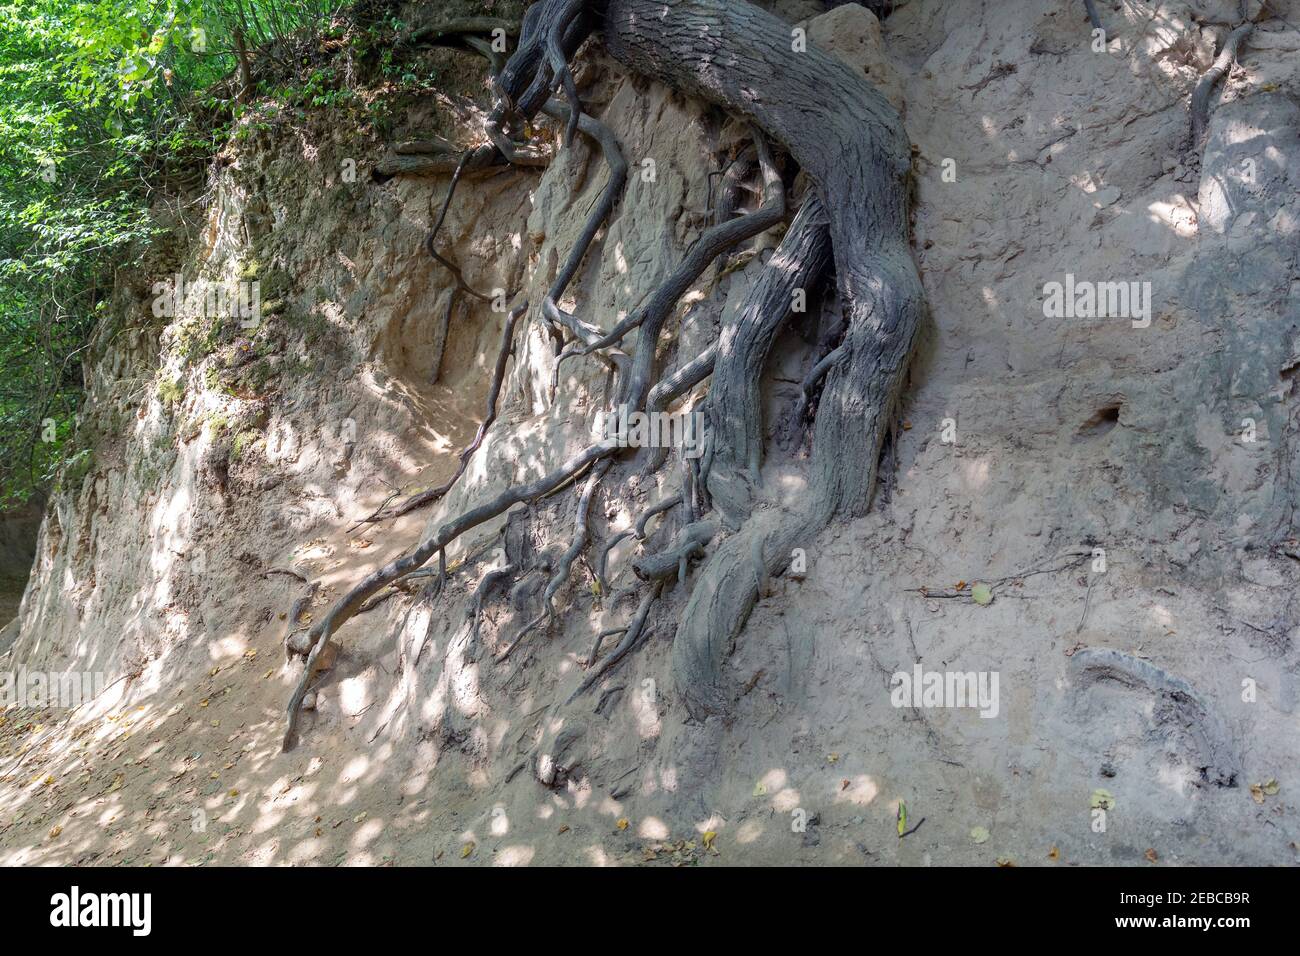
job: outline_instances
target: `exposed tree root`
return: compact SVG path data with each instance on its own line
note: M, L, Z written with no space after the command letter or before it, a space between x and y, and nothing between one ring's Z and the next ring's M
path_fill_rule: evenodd
M784 186L767 142L759 135L757 146L764 173L764 206L746 216L710 227L692 245L677 268L657 287L645 305L581 351L584 355L617 343L632 329L639 329L638 346L630 377L620 383L619 403L638 409L645 401L650 386L659 334L677 302L721 253L775 226L786 216Z
M646 591L630 623L623 639L615 649L597 666L592 666L587 675L565 702L569 703L583 694L598 682L632 650L637 646L643 636L645 625L651 606L662 590L662 582L657 582Z
M681 504L683 500L681 493L664 499L649 507L637 520L635 524L635 531L637 539L641 541L645 540L647 523L655 516Z
M573 564L586 547L588 540L588 518L591 499L600 480L608 470L611 462L607 460L597 464L588 478L578 498L574 532L571 545L560 557L542 595L543 611L526 625L516 637L496 658L497 663L504 662L523 640L525 636L544 622L553 622L555 618L554 596L567 581Z
M618 634L622 634L627 632L628 626L607 629L599 632L595 638L591 649L585 662L585 667L591 667L595 662L599 653L600 648L606 638Z
M390 509L382 509L366 518L363 523L374 523L398 517L439 500L447 494L464 473L470 460L481 446L486 434L496 419L498 403L508 361L514 353L513 339L515 326L519 318L527 311L529 304L525 302L510 312L507 317L487 398L484 419L480 424L473 439L460 453L458 466L453 476L441 485L409 497L402 503Z
M603 36L611 56L638 72L745 116L786 147L814 182L827 213L840 298L848 314L845 361L829 371L816 420L809 486L800 501L755 513L738 533L724 541L700 573L673 644L673 676L691 715L700 718L726 711L728 703L721 666L758 597L752 554L757 551L768 574L785 566L795 542L806 542L836 517L850 518L866 513L874 486L879 448L897 400L922 312L923 295L908 245L908 180L911 164L910 146L895 109L854 70L814 48L791 58L787 24L747 3L722 3L717 0L609 0ZM730 469L720 466L726 443L710 443L718 457L707 478L715 502ZM741 382L743 374L720 347L710 389L717 389L720 372Z
M1222 50L1211 66L1199 79L1193 91L1190 107L1193 149L1199 153L1203 145L1208 125L1210 103L1218 82L1225 77L1235 61L1240 46L1254 29L1254 23L1247 20L1231 32Z
M1102 29L1102 24L1095 6L1095 0L1084 0L1085 7L1090 20L1091 26L1095 29Z
M548 292L548 299L557 302L566 290L600 228L606 223L626 185L628 166L615 136L610 128L574 107L552 100L547 103L544 112L551 116L576 123L578 128L600 146L603 158L609 171L608 181L597 204L589 215L583 230Z
M309 607L319 587L319 582L311 582L306 589L293 603L288 613L285 632L282 641L287 657L291 658L294 654L305 655L310 648L305 636L306 631L298 631L300 616ZM299 634L304 635L303 640L300 644L294 640Z
M311 629L311 648L304 673L290 700L288 708L288 724L282 746L288 752L295 744L300 705L314 675L319 656L334 631L354 615L368 598L389 583L421 567L436 553L440 553L460 535L501 514L516 504L538 498L597 461L619 451L616 441L608 440L588 447L549 473L531 482L506 489L493 499L446 522L409 552L370 574L333 605L323 620Z
M594 661L604 634L597 638L588 673L568 701L590 689L646 638L649 612L669 578L715 537L717 521L692 521L712 498L731 533L701 569L672 647L674 677L691 717L723 713L730 704L721 666L769 577L783 569L795 544L805 544L832 520L864 515L871 499L882 440L892 419L924 304L908 241L908 184L912 153L896 111L854 68L813 48L792 57L788 24L747 3L724 0L539 0L525 14L519 47L495 80L499 99L489 124L494 144L462 156L451 189L470 166L495 162L517 148L507 134L543 110L567 119L566 143L578 129L596 138L609 159L604 129L584 115L567 65L598 19L609 54L631 70L743 117L755 126L756 151L765 176L762 208L731 221L740 174L725 182L718 222L699 237L678 267L633 315L606 334L558 308L558 293L543 303L543 315L573 333L585 355L615 345L631 328L640 328L637 352L620 380L619 400L635 409L672 401L712 372L709 437L704 461L686 465L682 493L657 504L635 524L640 539L650 515L684 503L687 521L666 552L637 559L633 570L650 582L618 646L600 663ZM757 383L773 341L791 309L791 292L814 284L832 256L847 322L837 359L827 364L806 488L800 500L784 501L759 485L763 433ZM815 187L741 312L715 345L652 388L659 333L682 295L722 252L774 225L786 216L784 190L768 140L785 147ZM621 449L615 438L591 446L539 479L513 488L443 524L411 551L370 575L339 600L313 629L307 668L290 702L284 747L292 747L301 701L329 636L378 590L421 566L467 531L516 505L554 492ZM548 581L543 611L523 633L554 617L552 599L586 542L585 513L603 470L592 472L581 494L574 540ZM610 184L556 281L561 290L570 281L618 193ZM447 204L427 242L431 254L465 281L432 247ZM607 542L597 560L596 579L603 584ZM549 97L559 87L565 90L568 108Z
M1240 761L1227 726L1203 696L1187 681L1149 662L1110 648L1085 648L1072 656L1071 665L1075 682L1073 690L1076 700L1099 683L1110 682L1156 695L1156 704L1151 715L1157 725L1160 743L1165 746L1178 745L1182 750L1175 755L1180 761L1191 759L1200 773L1200 782L1222 787L1235 787L1241 774Z
M682 528L667 549L661 553L643 556L631 562L636 576L647 581L663 581L678 574L681 563L698 556L717 533L718 529L715 522L704 520L689 524Z
M633 529L627 529L612 536L602 543L596 552L596 559L593 565L593 573L599 591L602 596L608 592L608 583L606 579L606 569L609 552L620 543L634 534Z
M505 19L487 16L472 16L455 18L415 29L403 41L409 46L426 45L453 45L468 35L491 35L498 30L508 37L518 37L520 30L519 25Z
M483 605L492 588L499 582L506 579L518 570L518 566L514 564L508 564L501 568L490 571L485 575L476 588L466 611L466 616L472 621L472 634L474 642L478 640L480 631Z
M711 445L716 450L709 474L709 491L728 525L735 528L749 514L761 464L762 432L760 381L773 342L790 314L796 292L806 293L819 283L830 264L831 251L828 221L820 199L809 195L775 253L732 322L723 328L705 411Z
M842 345L833 349L820 359L810 370L801 382L800 397L796 418L801 420L807 412L808 408L811 403L811 393L816 385L829 371L832 366L842 360L846 354Z

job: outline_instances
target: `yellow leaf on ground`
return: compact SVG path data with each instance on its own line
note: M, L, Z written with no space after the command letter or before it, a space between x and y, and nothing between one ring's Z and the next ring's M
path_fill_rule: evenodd
M461 854L462 859L467 858L472 854L476 846L475 842L472 841L468 842L462 847Z
M629 822L627 818L620 818L616 824L618 830L623 831L627 829L629 825Z
M703 835L703 845L705 849L712 849L714 841L717 835L716 831L706 831Z

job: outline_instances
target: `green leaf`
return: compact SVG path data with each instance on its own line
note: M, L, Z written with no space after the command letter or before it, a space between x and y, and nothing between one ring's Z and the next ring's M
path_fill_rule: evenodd
M991 587L985 584L975 584L972 589L972 598L976 604L983 606L989 605L993 599L993 595Z
M1109 791L1101 788L1098 788L1091 793L1089 804L1092 809L1101 809L1109 811L1115 807L1115 799Z

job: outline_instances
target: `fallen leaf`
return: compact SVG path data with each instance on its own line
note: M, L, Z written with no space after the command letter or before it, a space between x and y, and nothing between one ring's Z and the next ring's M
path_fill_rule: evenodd
M992 602L993 598L993 594L990 586L983 584L975 584L972 589L972 598L977 605L986 606Z
M61 825L55 825L49 832L49 839L56 839L61 833L63 829Z
M753 796L758 797L766 795L767 791L766 787L762 781L757 781L753 790Z
M1094 790L1090 796L1089 804L1090 808L1107 810L1108 811L1114 808L1115 804L1115 799L1109 791L1102 788L1099 788Z
M558 829L558 834L563 834L569 831L570 827L567 825L563 825Z
M1154 863L1158 861L1158 853L1152 848L1148 848L1145 852L1144 856L1149 862Z
M706 831L703 835L702 841L704 849L712 849L714 841L717 835L716 831Z
M990 834L986 827L976 826L970 830L970 838L976 844L983 844L989 839Z
M906 806L904 801L900 799L898 806L897 817L897 831L900 838L906 830L907 816Z
M1003 858L1001 857L996 859L996 865L1001 868L1014 868L1016 865L1011 858Z
M1053 846L1047 854L1048 859L1055 861L1059 860L1061 854L1057 846Z
M621 818L617 821L616 826L619 831L623 831L627 829L629 825L629 822L627 818Z
M469 857L473 852L476 846L476 845L472 840L463 845L461 852L461 858L464 859Z

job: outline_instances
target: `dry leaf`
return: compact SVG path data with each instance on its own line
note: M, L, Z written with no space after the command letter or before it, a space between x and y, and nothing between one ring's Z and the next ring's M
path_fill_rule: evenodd
M983 844L989 839L990 835L986 827L976 826L970 832L971 841L977 844Z
M1144 856L1149 862L1154 863L1158 861L1158 853L1152 848L1148 848L1145 852Z
M1059 860L1060 856L1060 852L1057 846L1053 846L1050 850L1047 856L1050 860L1055 861Z
M464 859L469 857L473 852L476 846L476 845L472 840L463 845L461 852L461 858Z
M629 821L625 818L621 818L617 821L616 826L618 830L623 831L627 829L629 825Z
M714 841L717 835L716 831L706 831L703 835L702 842L705 849L712 849Z

